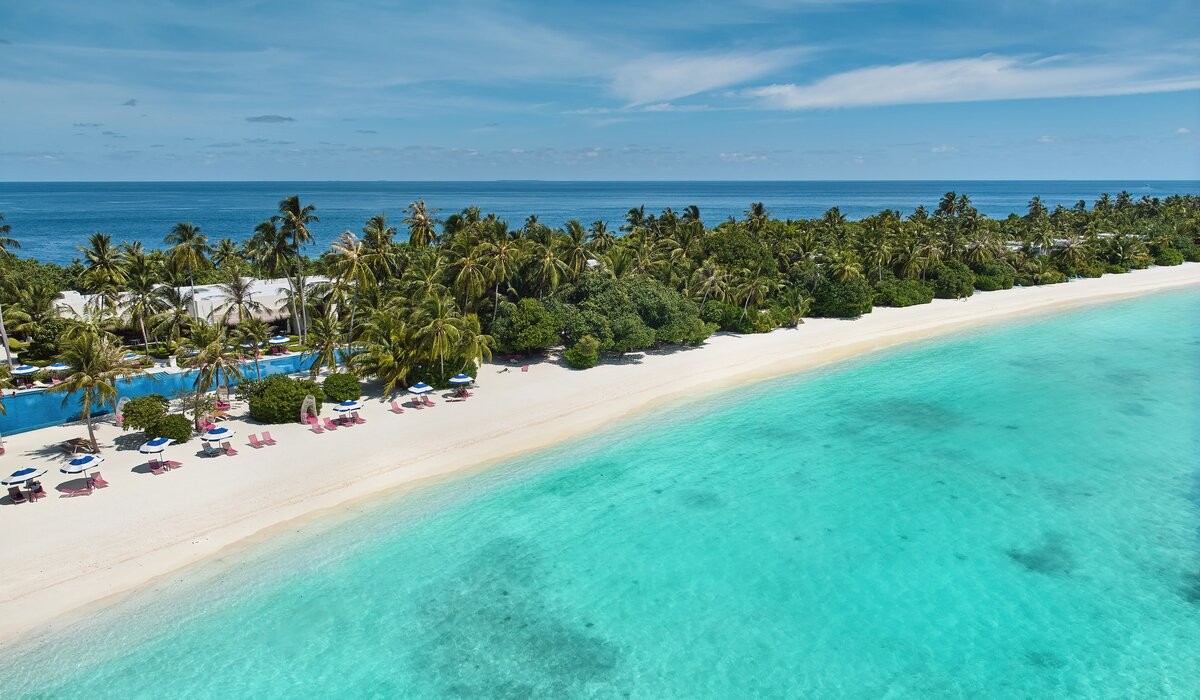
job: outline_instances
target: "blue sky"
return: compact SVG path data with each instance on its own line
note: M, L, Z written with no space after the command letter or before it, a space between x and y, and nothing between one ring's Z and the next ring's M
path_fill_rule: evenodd
M1069 0L1014 1L784 0L625 2L428 2L269 0L42 0L0 3L0 180L373 179L995 179L1200 178L1200 7L1194 0L1126 2Z

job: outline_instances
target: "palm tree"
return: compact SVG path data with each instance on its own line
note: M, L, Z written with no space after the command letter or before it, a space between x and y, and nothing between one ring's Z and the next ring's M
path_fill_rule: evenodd
M411 245L418 247L426 247L437 240L436 226L439 222L435 217L436 211L428 212L424 200L420 199L411 203L407 209L408 215L402 223L409 227L410 235L409 241Z
M241 261L241 255L238 245L231 239L227 238L223 238L219 240L212 253L212 261L218 268L222 269L231 264L235 264Z
M254 361L256 378L262 378L259 362L259 348L266 344L269 339L273 334L273 329L263 321L253 316L240 323L233 331L232 337L239 347L245 349L245 346L249 346Z
M751 204L749 209L745 210L745 217L744 222L747 231L752 234L756 234L762 231L765 227L770 218L770 214L766 209L762 202L757 202Z
M408 375L417 359L414 353L416 345L413 336L412 327L396 314L385 310L377 313L366 325L362 338L364 342L361 350L351 357L351 363L359 376L376 379L383 384L383 393L391 394L404 385Z
M534 264L536 265L539 282L539 296L544 297L547 292L553 293L561 283L562 276L570 274L570 269L566 262L557 255L555 241L544 244L537 244L534 254Z
M449 296L442 294L428 297L418 310L415 337L425 356L431 359L436 357L439 361L440 375L445 376L444 360L446 355L458 347L462 336L462 319L457 307Z
M468 314L462 318L460 329L460 338L458 352L463 358L463 366L460 370L466 367L467 363L474 361L477 367L482 366L483 362L491 359L495 342L492 336L482 333L480 321L476 314Z
M298 195L291 195L281 200L278 207L279 215L273 218L279 223L279 234L290 247L290 252L293 259L296 278L296 288L299 304L298 333L302 342L304 342L307 319L307 310L305 300L305 283L301 248L312 240L312 235L308 225L320 221L315 214L316 209L314 205L302 206Z
M592 223L588 233L588 245L590 250L598 254L602 254L610 250L617 240L613 232L608 229L605 221L597 220Z
M511 277L524 258L524 250L518 241L507 238L502 238L496 241L486 241L480 244L480 251L487 273L491 280L494 288L494 297L492 321L494 324L499 306L499 293L501 284L508 286Z
M85 248L79 248L86 261L86 267L82 279L87 290L96 296L93 301L110 308L115 307L119 300L121 289L126 281L121 255L117 248L113 246L111 236L98 232L89 237L89 245Z
M334 279L334 284L343 290L350 289L351 293L349 321L347 332L347 340L352 342L354 337L355 323L355 315L358 304L359 292L376 285L377 279L372 273L366 251L366 245L350 231L345 231L330 245L333 257L328 266L329 271Z
M154 272L147 263L144 255L131 258L127 255L127 279L124 298L124 311L128 316L130 323L137 325L143 337L144 349L149 351L149 338L146 326L147 320L168 309L168 303L163 297Z
M191 305L191 298L189 293L172 285L164 285L155 289L162 304L162 310L150 317L151 331L156 337L166 336L173 341L179 340L189 329L195 320L188 310Z
M193 315L199 315L195 305L194 273L196 268L208 266L208 260L207 256L210 251L207 236L201 233L200 227L189 222L180 222L175 225L163 241L172 246L168 252L170 264L178 271L187 271L191 295L193 302Z
M488 281L487 276L487 269L484 262L485 253L484 244L479 244L464 252L455 262L450 265L450 269L453 275L453 286L461 294L463 310L473 307L472 302L483 295Z
M131 376L141 371L122 362L123 350L113 337L104 333L82 333L64 343L59 360L71 367L70 373L58 384L46 390L52 393L64 393L63 406L67 404L72 394L78 392L83 418L87 426L92 452L98 451L98 443L95 436L92 413L95 406L115 405L118 394L116 383L118 379Z
M700 295L700 304L702 305L710 298L722 301L726 298L729 286L729 276L722 267L710 258L694 271L691 277L691 292L693 296Z
M229 390L233 382L242 379L241 359L235 348L229 345L226 330L223 326L209 324L199 319L190 328L182 346L187 350L180 359L180 365L198 370L194 382L195 393L193 403L197 407L202 405L202 396L222 384ZM199 410L195 410L193 416L195 426L199 429L201 416Z
M312 357L313 361L310 370L311 377L316 377L324 366L332 370L336 369L343 332L342 325L335 313L328 310L324 314L316 315L312 321L308 336L308 350L304 352L306 357Z
M230 317L236 314L236 324L240 325L255 314L267 312L266 305L253 300L254 279L247 277L241 277L235 270L229 277L227 281L218 286L223 298L223 303L214 311L220 314L220 323L230 326Z
M20 249L20 243L15 239L7 235L11 232L11 225L6 223L4 213L0 211L0 257L5 257L12 256L11 250L15 250Z
M364 246L362 254L367 267L376 281L385 280L395 275L397 271L397 260L393 238L396 232L396 227L388 225L385 215L381 213L370 218L362 228Z

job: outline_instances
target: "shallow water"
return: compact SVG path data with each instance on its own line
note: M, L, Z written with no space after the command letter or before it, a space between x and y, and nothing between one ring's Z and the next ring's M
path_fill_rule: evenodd
M1200 689L1200 294L1190 291L1100 307L912 347L757 387L734 406L701 401L654 413L577 445L550 451L455 484L394 499L345 522L315 527L206 570L192 571L35 648L8 652L0 681L8 697L595 697L1194 697Z

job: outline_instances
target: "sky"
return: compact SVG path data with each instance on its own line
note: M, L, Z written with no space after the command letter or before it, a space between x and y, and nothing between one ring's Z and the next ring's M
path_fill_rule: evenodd
M0 180L278 180L713 179L1200 179L1200 1L1014 0L915 2L896 0L582 1L192 0L5 0L0 3Z

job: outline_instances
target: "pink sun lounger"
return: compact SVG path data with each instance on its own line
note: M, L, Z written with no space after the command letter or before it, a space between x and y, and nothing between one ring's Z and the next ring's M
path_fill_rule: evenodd
M277 444L276 440L271 436L269 431L263 431L261 439L262 443L269 446L272 446Z
M403 413L404 409L393 399L390 403L390 409L392 413L398 414Z

